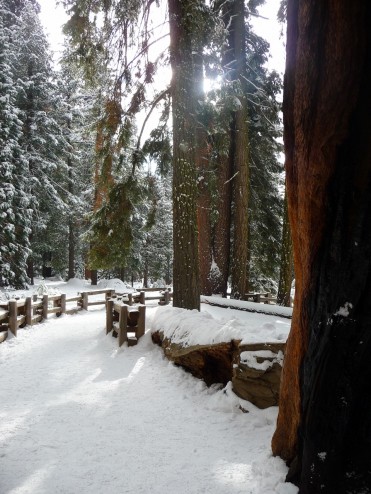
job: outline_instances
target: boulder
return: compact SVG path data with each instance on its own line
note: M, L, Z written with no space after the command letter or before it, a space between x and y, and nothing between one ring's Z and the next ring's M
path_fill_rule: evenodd
M280 382L285 343L258 343L256 344L249 344L239 345L239 352L235 355L232 382L234 392L240 397L251 402L259 408L266 408L272 406L278 405Z

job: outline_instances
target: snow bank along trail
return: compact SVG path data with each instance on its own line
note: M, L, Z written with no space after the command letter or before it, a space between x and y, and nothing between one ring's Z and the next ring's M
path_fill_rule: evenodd
M1 461L0 494L83 494L138 493L153 494L241 493L264 494L289 494L297 492L293 485L283 484L286 468L281 460L270 456L270 443L276 417L276 409L257 410L251 404L244 402L250 413L240 412L238 399L228 390L208 389L205 385L164 359L161 350L152 344L148 333L136 347L117 349L117 340L104 334L105 313L100 310L54 319L19 332L18 339L13 338L0 345L0 457Z

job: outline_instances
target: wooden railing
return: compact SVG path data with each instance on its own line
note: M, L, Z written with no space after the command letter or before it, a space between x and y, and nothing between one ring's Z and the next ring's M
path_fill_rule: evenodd
M120 299L128 305L131 306L135 303L137 303L145 305L146 301L150 301L157 300L159 305L168 305L173 297L173 294L170 290L170 288L161 289L155 288L157 289L144 289L139 292L131 293L122 293L116 292L114 296ZM156 292L160 292L159 295L147 295L148 292Z
M263 303L268 304L273 303L277 303L277 297L273 296L271 293L267 292L261 293L254 292L250 293L245 293L244 301L245 300L246 301L251 300L257 303Z
M121 347L124 342L128 342L128 346L136 345L138 341L145 333L145 315L146 307L142 305L135 307L130 306L122 302L109 299L106 305L106 335L112 331L112 334L118 338L118 346Z
M82 310L88 310L89 307L99 305L107 305L107 301L111 299L116 299L116 303L124 303L131 307L135 303L145 305L146 301L153 300L159 300L159 305L165 305L169 304L172 296L170 289L166 289L155 296L146 294L147 291L160 291L160 289L143 290L138 293L118 293L111 289L84 291L73 297L67 297L66 294L35 296L20 300L10 300L5 303L0 303L0 343L6 339L8 330L16 337L18 329L26 326L36 324L48 318L49 315L54 314L58 317L64 314L75 314ZM102 295L106 295L103 300L97 300L89 301L90 296ZM75 301L75 306L71 306Z
M5 303L0 303L0 342L6 340L6 331L8 330L16 337L18 329L27 325L33 325L47 319L50 314L54 314L57 316L64 314L74 314L81 310L88 310L89 306L101 305L105 305L108 299L112 297L115 291L111 289L83 292L74 297L67 297L66 294L54 295L44 295L41 297L30 297L20 300L10 300ZM105 297L104 300L92 301L89 302L89 296L99 295L104 293ZM76 305L72 307L68 306L75 301Z

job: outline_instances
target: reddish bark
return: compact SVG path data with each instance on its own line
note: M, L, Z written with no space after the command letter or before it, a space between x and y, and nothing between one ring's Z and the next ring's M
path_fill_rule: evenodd
M232 163L227 154L219 155L219 161L217 185L218 191L217 205L218 217L213 230L213 254L215 263L219 270L220 277L214 277L213 292L223 294L225 297L227 293L227 286L230 264L231 221L232 183L231 185L232 167Z
M291 462L291 478L298 483L302 494L327 493L368 492L371 484L371 393L370 389L371 313L371 130L370 122L371 106L369 91L371 82L370 35L371 9L369 3L361 0L328 0L288 0L288 30L284 104L284 131L289 212L293 241L296 281L295 305L290 336L287 345L282 379L279 417L272 445L274 453Z

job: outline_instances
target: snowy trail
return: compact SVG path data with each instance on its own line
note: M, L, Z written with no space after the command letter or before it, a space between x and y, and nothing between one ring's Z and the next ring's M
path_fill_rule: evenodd
M228 390L209 389L202 383L164 359L161 350L153 345L148 332L137 347L117 349L117 340L104 334L105 313L100 310L73 316L64 316L19 332L19 336L0 345L0 456L1 461L0 494L102 494L118 493L189 494L203 493L224 494L291 494L298 491L290 484L282 484L287 470L281 460L270 456L270 443L276 417L276 409L261 411L247 403L250 413L244 414L238 408L236 397Z

